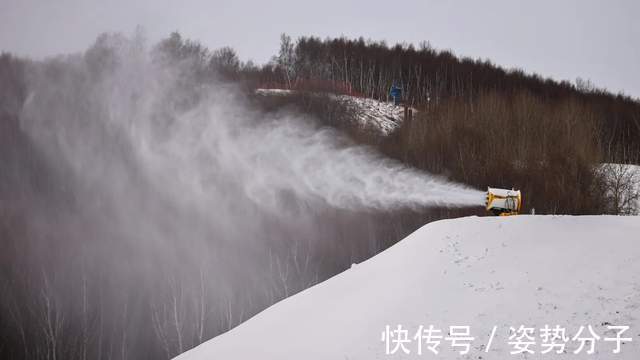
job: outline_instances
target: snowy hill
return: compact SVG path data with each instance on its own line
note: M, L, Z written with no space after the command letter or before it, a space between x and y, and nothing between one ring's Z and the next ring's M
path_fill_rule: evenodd
M637 359L640 350L640 217L584 216L517 216L513 217L471 217L430 223L386 251L322 283L276 304L234 329L175 358L181 360L228 359L404 359L409 358L460 359L508 359L512 358L575 359L587 358L590 342L586 340L579 354L575 354L583 338L591 336L588 326L598 335L591 359ZM541 351L549 348L538 330L546 325L566 329L566 342L555 339L556 344L565 344L564 353L557 354L558 345L542 356ZM460 346L453 347L450 338L466 328L457 328L449 335L449 326L468 326L471 338L469 353L462 355L465 341L458 339ZM423 337L421 353L415 336L421 325L426 329L431 325L442 333L432 332L432 344ZM621 352L615 355L617 325L631 327L618 337L633 339L621 342ZM530 334L519 326L536 328L529 341L523 334ZM524 347L536 354L509 354ZM514 328L516 337L509 339L510 327ZM397 342L406 334L407 342ZM439 351L436 356L427 346ZM575 337L581 325L584 330Z

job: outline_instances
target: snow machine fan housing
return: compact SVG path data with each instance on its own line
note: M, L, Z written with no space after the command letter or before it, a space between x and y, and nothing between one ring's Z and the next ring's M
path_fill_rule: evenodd
M521 191L512 189L510 190L506 189L494 188L488 187L486 198L486 210L496 216L503 216L516 215L521 211L522 202Z

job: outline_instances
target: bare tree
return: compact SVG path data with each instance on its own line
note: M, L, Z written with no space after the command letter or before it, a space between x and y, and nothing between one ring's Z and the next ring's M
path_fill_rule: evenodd
M284 73L288 88L291 88L292 82L294 75L294 69L295 57L294 46L290 36L283 33L281 36L281 41L279 54L276 60L278 65Z
M608 201L605 208L608 213L619 215L632 215L638 213L638 204L640 200L640 171L638 167L632 165L612 163L602 164L599 169L600 177L603 184L603 190Z
M58 359L60 350L58 347L62 334L65 318L62 310L54 295L49 277L43 269L42 273L43 279L43 285L40 292L42 307L40 316L41 320L41 327L44 334L46 346L46 358L54 360Z
M240 61L236 53L232 48L228 47L223 47L216 50L212 53L210 60L210 67L212 67L212 70L219 72L223 76L231 77L235 75L240 69Z

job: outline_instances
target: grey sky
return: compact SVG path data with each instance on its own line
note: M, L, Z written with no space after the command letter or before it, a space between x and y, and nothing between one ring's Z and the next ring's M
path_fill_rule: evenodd
M229 45L237 50L241 58L264 62L277 51L280 33L285 32L295 37L302 35L363 37L374 39L384 39L391 43L401 41L417 43L427 39L435 48L452 49L456 54L493 59L496 63L510 67L519 67L558 79L574 80L578 76L591 80L598 86L640 97L640 0L599 1L595 0L470 0L356 1L334 0L301 1L289 0L267 1L143 0L0 0L0 50L37 57L84 50L102 31L132 32L136 25L142 25L151 41L156 41L175 30L212 48Z

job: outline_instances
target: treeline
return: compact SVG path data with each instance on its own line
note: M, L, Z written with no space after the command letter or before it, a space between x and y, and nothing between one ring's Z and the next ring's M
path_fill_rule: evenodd
M558 81L518 69L507 70L487 60L456 57L451 51L437 51L425 41L417 48L412 45L398 44L391 46L382 41L339 38L322 40L316 37L302 37L295 41L285 34L281 35L280 51L267 64L257 65L251 61L242 62L233 49L226 47L211 51L196 41L182 38L179 33L174 33L157 45L156 49L170 54L171 61L189 61L198 71L192 73L196 78L210 80L214 78L238 83L248 90L261 86L274 87L293 87L311 90L346 92L383 101L388 100L389 88L394 82L402 88L404 103L420 110L432 111L447 102L454 101L474 106L489 93L507 100L527 95L548 109L567 104L581 104L595 122L594 134L601 148L601 160L611 162L640 163L640 101L624 94L614 94L580 78L573 83L565 80Z
M575 84L565 81L557 81L534 74L528 74L519 69L506 70L487 60L460 58L449 51L436 51L426 41L416 48L412 45L397 44L389 47L384 42L366 41L362 38L354 40L343 38L321 40L315 37L301 37L295 44L283 34L280 53L271 65L262 69L262 82L290 80L295 78L312 79L324 79L346 82L353 86L354 90L370 98L386 100L390 85L395 82L403 88L405 103L420 108L436 105L453 98L473 102L489 91L507 97L527 93L551 105L566 101L578 101L588 104L589 110L595 116L602 132L598 134L607 160L637 161L640 150L640 103L635 99L621 94L615 95L605 90L596 88L590 81L577 79Z

